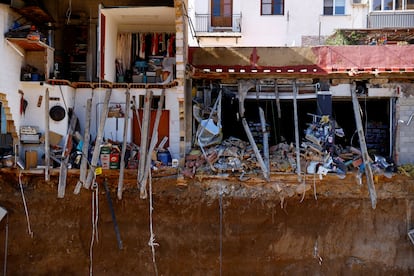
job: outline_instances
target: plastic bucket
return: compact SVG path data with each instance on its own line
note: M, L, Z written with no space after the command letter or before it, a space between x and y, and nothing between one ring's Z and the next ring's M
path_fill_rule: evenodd
M157 160L161 162L163 165L168 166L170 164L172 160L171 155L169 151L159 151L157 154Z

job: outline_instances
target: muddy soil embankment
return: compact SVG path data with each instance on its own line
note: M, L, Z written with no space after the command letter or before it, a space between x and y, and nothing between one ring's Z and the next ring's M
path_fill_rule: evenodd
M360 187L352 181L346 182L332 178L309 185L310 189L298 189L284 183L282 178L266 184L246 184L231 180L193 180L179 186L174 178L153 179L153 226L156 244L155 251L156 265L159 275L221 275L250 275L405 275L414 273L414 246L408 238L407 231L414 227L414 214L413 181L407 178L392 179L377 185L378 201L376 208L372 208L366 186ZM8 275L88 275L90 267L90 249L92 229L92 191L83 189L79 195L72 194L77 178L69 177L65 198L57 199L57 176L45 183L42 176L24 177L23 184L33 238L28 233L28 227L17 176L12 174L0 174L0 205L9 211L7 269ZM116 198L116 180L109 180L112 199L123 247L119 250L108 202L103 187L99 184L99 216L97 228L98 238L94 243L92 254L93 275L155 275L149 239L149 201L140 199L138 188L131 186L124 192L122 201ZM0 224L0 260L4 257L5 223L4 219Z

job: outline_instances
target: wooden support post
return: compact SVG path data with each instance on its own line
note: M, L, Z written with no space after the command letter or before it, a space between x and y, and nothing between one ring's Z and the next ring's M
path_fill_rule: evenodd
M270 177L270 170L269 151L269 143L268 138L269 140L269 134L266 127L266 121L264 112L262 108L260 106L259 108L259 112L262 130L263 136L263 147L264 159L264 163L266 167L268 173L268 177Z
M90 139L90 126L91 120L92 102L92 98L91 98L87 100L86 111L86 115L84 133L82 149L82 154L80 170L80 175L79 180L75 188L74 193L75 194L79 194L82 184L85 188L87 169L88 158Z
M45 166L45 181L49 181L50 179L49 169L50 167L50 151L49 132L49 90L50 89L46 88L45 95L45 113L44 111L45 117Z
M140 191L140 198L146 198L147 196L146 192L146 188L147 187L143 186L146 159L148 148L148 137L150 118L150 112L153 92L149 89L146 93L145 97L143 117L141 127L141 136L140 153L140 157L138 166L137 183L139 187Z
M90 166L87 177L84 187L88 190L90 188L95 174L95 170L97 165L100 154L100 147L102 143L103 140L104 128L109 109L109 103L112 91L112 89L110 89L106 91L106 92L102 110L100 117L100 123L95 141L95 145Z
M295 134L296 152L296 168L298 177L298 181L301 182L301 172L300 153L300 149L299 130L298 115L297 100L298 90L296 80L293 80L293 95L294 115Z
M280 97L278 87L277 79L274 80L275 96L276 104L278 116L279 119L281 119L281 112L280 101Z
M242 123L245 130L246 134L253 149L256 157L262 170L264 176L267 181L269 181L269 173L264 162L262 157L257 146L247 122L245 118L242 118Z
M70 154L70 150L69 150L72 146L72 135L73 135L77 120L77 118L74 112L72 112L72 117L71 115L69 127L66 135L65 142L62 154L62 158L60 166L59 182L58 187L58 198L63 198L65 194L66 182L68 165L69 161Z
M355 119L359 140L362 156L365 168L365 173L369 192L371 200L372 208L376 209L377 197L374 183L372 170L370 162L371 158L369 156L365 139L365 135L363 130L363 126L360 111L360 107L356 93L355 89L351 89L351 93L354 112Z
M125 162L125 157L127 144L129 123L130 105L130 93L128 88L125 93L126 97L125 101L126 101L125 109L123 137L123 142L121 152L120 169L118 183L117 195L120 200L122 199L123 185L124 178Z
M242 117L243 119L245 110L244 105L244 101L247 95L247 92L251 89L255 87L255 83L252 81L248 81L240 80L238 83L238 90L239 108L239 114L241 119Z
M153 152L158 141L158 128L160 120L162 113L162 109L164 104L165 96L165 91L163 88L160 100L158 103L158 107L154 124L151 140L150 145L147 156L145 162L145 166L144 177L142 181L142 183L140 183L141 187L141 192L140 194L142 199L143 199L147 198L142 195L147 195L146 189L148 176L151 169L152 153ZM143 193L143 189L145 190Z

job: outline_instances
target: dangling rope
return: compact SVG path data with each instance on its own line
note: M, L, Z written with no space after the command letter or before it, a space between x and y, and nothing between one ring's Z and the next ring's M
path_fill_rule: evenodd
M66 17L67 19L66 24L69 24L70 23L70 19L72 11L72 0L69 0L69 5L67 10L66 11Z
M6 220L5 238L5 246L4 250L5 254L4 259L4 264L3 275L6 276L7 274L7 264L8 246L8 230L9 220L9 216L7 213Z
M219 224L220 230L219 228L220 233L219 246L220 254L219 258L220 272L220 276L222 275L222 249L223 237L222 239L223 231L223 208L222 204L223 206L222 200L223 202L223 193L222 188L220 188L219 197L219 208L220 220Z
M28 231L29 236L32 238L33 238L33 233L31 229L29 215L27 206L26 201L24 194L21 178L22 174L20 170L19 177L19 184L22 197L22 199L24 206L26 216Z
M91 188L92 190L91 205L91 209L92 231L90 247L89 253L90 261L90 276L94 275L93 274L93 247L95 239L95 237L97 242L99 241L98 236L98 228L99 206L99 193L98 186L96 182L96 175L94 175L93 184Z
M149 226L150 232L150 238L148 244L151 248L152 252L152 258L154 269L155 274L156 276L158 275L158 271L156 262L155 253L155 246L159 246L159 244L155 242L155 235L153 231L153 208L152 189L152 177L151 170L150 168L149 179L149 218L150 222Z

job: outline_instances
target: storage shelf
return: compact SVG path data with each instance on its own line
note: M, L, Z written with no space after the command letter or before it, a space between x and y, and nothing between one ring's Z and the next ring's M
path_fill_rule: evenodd
M25 38L7 38L8 41L14 44L27 51L42 51L49 48L49 49L53 49L50 47L46 44L40 41L29 40Z

